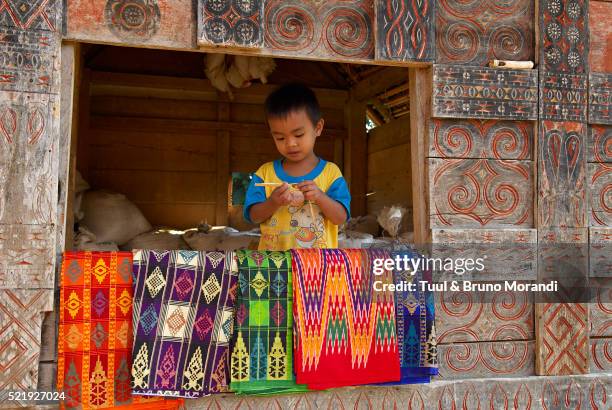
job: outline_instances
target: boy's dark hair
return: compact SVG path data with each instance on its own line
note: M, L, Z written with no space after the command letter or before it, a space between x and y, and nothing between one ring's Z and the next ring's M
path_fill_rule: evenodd
M266 118L286 118L290 113L304 109L304 110L314 126L320 120L322 116L319 104L315 94L310 88L300 83L289 83L281 86L268 95L265 101L265 110Z

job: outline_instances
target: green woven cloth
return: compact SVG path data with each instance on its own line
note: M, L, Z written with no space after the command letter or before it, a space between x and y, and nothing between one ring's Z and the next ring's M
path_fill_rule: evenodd
M239 286L236 308L236 334L231 356L231 390L239 394L269 394L307 391L306 387L295 383L292 359L293 327L291 268L291 252L267 251L237 251L239 274L238 282Z

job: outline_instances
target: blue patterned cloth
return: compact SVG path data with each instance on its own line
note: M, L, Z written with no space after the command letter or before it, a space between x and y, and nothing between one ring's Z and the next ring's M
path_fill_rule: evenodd
M395 291L396 313L396 320L400 360L401 376L399 383L389 383L396 384L428 383L432 375L438 375L437 354L437 347L434 317L434 297L431 291L421 291L419 284L422 281L432 282L432 272L419 269L413 276L410 271L393 271L394 283L411 282L416 284L414 291ZM403 259L405 254L411 260L424 258L419 253L411 249L393 250L392 255L394 259L398 256Z

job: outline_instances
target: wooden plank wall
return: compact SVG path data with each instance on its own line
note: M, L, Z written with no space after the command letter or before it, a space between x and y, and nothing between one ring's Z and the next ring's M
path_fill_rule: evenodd
M406 223L402 230L412 230L412 186L410 136L410 116L404 116L375 128L369 132L367 150L368 159L367 164L367 213L375 215L386 206L398 205L407 209Z
M0 382L1 391L37 391L40 359L44 355L42 331L44 314L53 310L54 268L56 261L55 249L58 232L57 210L58 192L58 161L60 154L60 79L62 7L61 2L52 0L39 2L4 1L0 7L0 53L2 60L0 67L0 254ZM13 408L34 403L21 400L8 402L3 394L0 406Z
M612 274L610 258L612 247L612 197L610 193L612 189L612 155L609 148L612 138L612 121L610 113L612 86L612 28L609 23L612 18L612 2L590 0L589 7L590 51L589 56L590 67L588 120L586 141L588 202L587 219L589 225L590 255L590 265L589 280L607 284ZM612 291L608 288L599 289L594 302L589 305L590 335L590 372L612 372L612 356L610 352L612 348Z
M273 85L257 85L236 91L234 100L230 101L213 89L207 80L100 72L91 72L89 111L89 117L79 135L87 147L77 160L77 167L92 187L109 189L123 193L137 205L152 224L180 228L194 227L197 223L224 224L228 222L243 229L247 227L242 219L240 210L232 209L228 212L228 206L217 206L223 192L228 190L231 172L254 172L263 163L277 158L278 154L264 121L263 102ZM344 119L344 106L348 95L347 91L316 89L327 125L323 135L317 142L315 152L324 158L341 163L336 146L346 138ZM225 149L220 133L227 133L229 147Z
M473 258L488 255L485 273L474 273L470 279L476 281L497 281L516 277L503 273L508 272L532 279L535 274L535 263L525 265L521 258L509 259L507 255L515 255L518 244L535 246L536 238L534 211L535 137L535 124L524 119L537 119L537 72L484 69L490 59L533 60L535 45L533 39L533 1L519 0L500 8L487 1L472 2L468 7L460 0L444 0L437 3L436 26L437 64L433 67L432 118L429 124L428 159L429 187L429 215L435 252L452 252L454 258L469 252ZM500 292L487 299L474 293L449 291L439 296L436 302L436 322L439 345L440 377L447 379L482 377L514 377L534 374L535 353L534 316L533 300L515 292ZM496 89L497 85L509 80L513 86ZM477 24L483 14L492 24ZM534 260L533 248L529 259Z

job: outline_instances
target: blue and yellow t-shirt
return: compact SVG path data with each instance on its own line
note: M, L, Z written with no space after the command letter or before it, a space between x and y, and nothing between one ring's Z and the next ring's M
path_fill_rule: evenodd
M260 225L262 235L259 245L259 250L286 250L294 248L337 248L338 226L326 219L317 205L307 201L300 206L282 206L266 221ZM247 192L244 207L244 218L250 221L250 208L255 204L263 202L269 197L276 186L256 187L256 183L269 182L285 182L292 184L308 180L314 181L320 189L333 199L341 203L350 218L350 194L345 180L338 166L332 163L319 158L319 163L312 171L305 175L297 177L291 176L284 171L281 160L266 163L259 168L253 176Z

